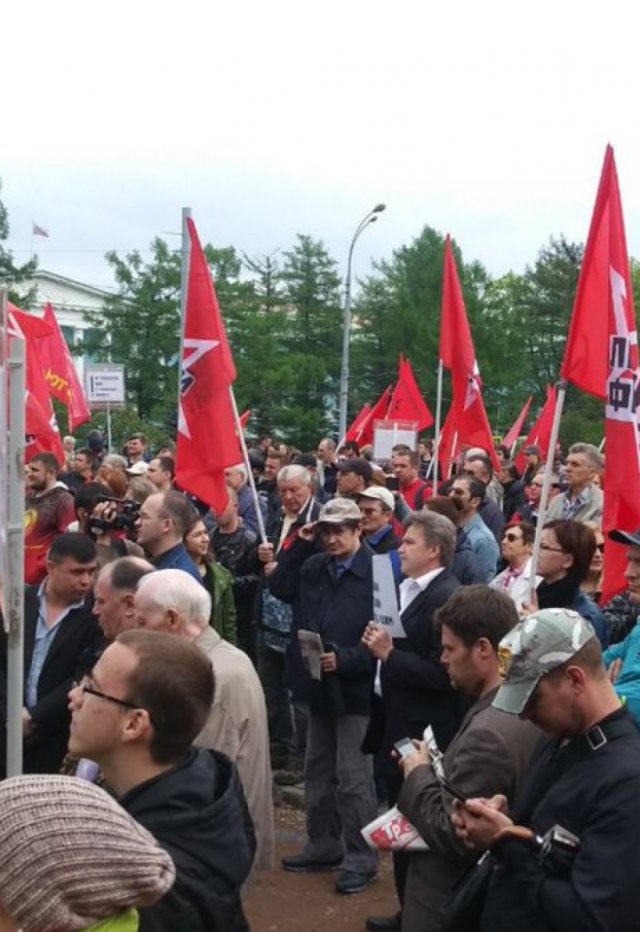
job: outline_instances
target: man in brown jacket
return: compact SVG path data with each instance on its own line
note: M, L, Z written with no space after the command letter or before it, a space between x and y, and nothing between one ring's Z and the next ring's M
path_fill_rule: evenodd
M447 782L465 797L488 796L502 792L512 799L540 733L531 724L492 707L492 701L501 683L498 648L501 638L518 623L518 615L512 600L502 593L484 586L472 586L458 589L436 614L435 621L442 634L442 662L447 671L453 686L476 700L468 712L440 762ZM402 932L439 932L442 926L442 911L456 882L478 854L469 851L457 836L450 819L455 799L441 787L437 774L438 766L433 766L423 741L417 750L400 761L405 777L397 805L427 843L429 851L411 854L402 920Z

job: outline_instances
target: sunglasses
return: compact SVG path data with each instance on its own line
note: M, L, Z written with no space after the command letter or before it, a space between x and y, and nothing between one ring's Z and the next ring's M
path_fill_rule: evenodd
M503 540L506 540L510 542L515 542L522 539L522 535L506 532L508 533L503 534Z
M601 543L597 543L596 546L596 550L602 553L604 552L605 548L605 543L603 542Z

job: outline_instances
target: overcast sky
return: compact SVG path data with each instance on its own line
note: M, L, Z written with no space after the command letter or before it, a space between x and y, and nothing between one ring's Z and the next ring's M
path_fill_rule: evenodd
M155 234L180 230L180 207L191 206L202 240L260 255L289 247L298 231L323 240L344 271L350 238L360 218L380 200L388 209L357 243L355 272L364 276L372 262L411 240L427 224L455 236L467 260L480 259L494 275L523 270L551 234L585 240L606 143L615 146L630 252L640 257L640 138L638 114L637 37L627 3L539 2L434 3L345 0L218 3L128 1L36 3L8 4L3 12L3 80L0 174L12 229L9 244L19 262L29 256L32 220L49 229L50 239L36 238L41 267L103 287L112 283L103 255L107 249L144 251Z

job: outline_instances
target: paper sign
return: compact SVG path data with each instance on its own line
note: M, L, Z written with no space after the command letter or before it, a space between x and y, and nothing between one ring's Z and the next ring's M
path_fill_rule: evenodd
M402 815L395 805L394 807L361 829L361 833L368 845L373 849L397 851L404 850L413 850L424 851L429 850L428 846L411 823Z
M405 638L406 634L401 621L397 600L393 568L388 554L377 554L372 557L373 577L373 609L374 621L386 629L393 638Z
M322 679L321 664L321 655L323 652L323 647L320 635L316 632L305 630L298 630L298 640L304 667L314 680L320 681Z

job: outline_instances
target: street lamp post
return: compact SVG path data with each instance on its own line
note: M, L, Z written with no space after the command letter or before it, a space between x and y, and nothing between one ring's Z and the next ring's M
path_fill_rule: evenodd
M347 415L349 388L349 369L351 318L351 289L352 259L355 243L365 228L377 220L380 213L385 210L386 204L380 203L373 208L359 223L352 238L349 249L345 287L345 295L343 315L343 338L339 401L339 437L341 441L345 438L347 426Z

